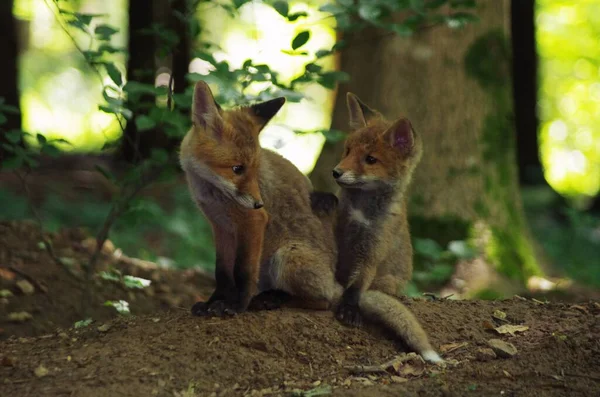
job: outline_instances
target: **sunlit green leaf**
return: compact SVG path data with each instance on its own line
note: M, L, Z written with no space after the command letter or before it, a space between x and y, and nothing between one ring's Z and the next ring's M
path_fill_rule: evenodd
M277 1L273 3L273 7L278 13L284 17L287 17L289 12L289 6L287 1Z
M88 319L78 321L74 323L74 328L78 329L79 328L83 328L89 326L92 322L93 320L90 318L86 318Z
M117 86L121 87L123 83L121 72L119 70L114 64L110 63L106 63L105 66L107 73L111 79Z
M38 143L42 145L47 141L46 137L43 135L38 133L36 136Z
M119 31L111 26L104 24L102 24L97 26L96 27L94 32L98 37L99 35L101 40L110 40L110 37L114 34L118 32Z
M294 13L290 14L289 13L287 17L288 21L293 22L302 17L306 17L309 15L305 12L302 11Z
M308 41L310 37L310 31L305 30L296 35L292 42L292 49L295 50L301 47L308 42Z

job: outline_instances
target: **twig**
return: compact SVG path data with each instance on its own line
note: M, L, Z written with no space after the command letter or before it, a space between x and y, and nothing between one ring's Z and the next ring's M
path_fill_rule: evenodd
M7 267L3 267L19 275L27 280L33 284L35 288L43 292L47 292L47 287L39 282L34 278L28 274L21 270L13 266L9 266Z
M72 269L62 261L60 259L54 252L53 247L51 243L44 235L44 229L43 222L40 215L35 206L31 197L31 193L25 176L21 175L21 173L15 170L14 173L19 179L22 185L25 192L27 202L31 212L38 226L39 231L41 239L45 249L51 258L58 266L63 267L66 272L77 280L81 280L81 277L72 271Z
M344 368L349 370L352 374L365 373L389 373L387 369L396 365L401 364L412 359L420 357L413 353L410 353L405 355L396 357L393 359L383 364L366 366L361 365L357 366L345 366Z

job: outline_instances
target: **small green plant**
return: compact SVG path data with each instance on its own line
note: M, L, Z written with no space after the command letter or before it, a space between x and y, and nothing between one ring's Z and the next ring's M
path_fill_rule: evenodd
M116 311L121 315L129 315L130 313L129 303L128 302L124 300L114 301L109 300L104 303L104 306L114 307Z
M446 249L442 248L439 243L431 239L414 238L413 241L415 264L413 279L416 284L422 287L431 288L435 288L440 286L447 282L453 273L456 263L460 260L466 260L474 258L477 254L474 248L469 245L466 241L458 240L449 242Z
M84 328L90 325L93 321L91 318L86 318L86 319L75 322L74 327L74 328L78 329L79 328Z
M151 280L149 280L142 278L129 275L124 275L117 269L112 269L109 271L104 271L100 272L100 276L102 279L111 281L119 283L129 289L142 289L147 287L151 284Z

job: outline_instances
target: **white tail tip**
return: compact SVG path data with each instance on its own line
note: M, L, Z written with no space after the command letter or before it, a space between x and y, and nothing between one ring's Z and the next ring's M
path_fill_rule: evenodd
M424 351L421 355L425 361L427 361L431 363L439 363L443 362L443 360L439 355L439 354L432 350Z

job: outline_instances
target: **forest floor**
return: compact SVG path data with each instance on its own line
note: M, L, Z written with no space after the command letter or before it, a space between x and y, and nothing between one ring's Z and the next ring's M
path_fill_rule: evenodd
M88 262L92 243L83 231L73 229L46 236L70 271L57 264L40 245L41 239L35 224L24 222L0 222L0 396L235 396L239 395L356 396L593 396L600 395L600 303L587 299L575 304L516 297L497 301L471 301L404 299L429 334L433 344L448 362L447 366L425 365L418 357L404 353L403 346L373 324L357 330L338 324L331 313L292 309L252 312L225 319L192 317L188 309L194 301L207 298L213 288L211 278L198 271L174 271L126 257L108 247L95 270L119 269L122 273L152 280L151 286L141 289L127 288L122 282L96 277L89 289L81 279L82 265ZM117 315L113 307L104 306L105 300L129 301L131 316ZM94 309L86 313L82 307L87 295ZM90 317L94 321L76 329L74 323Z

